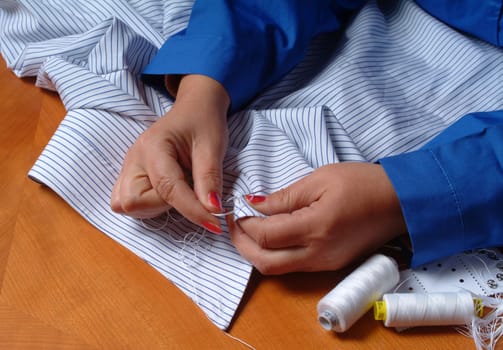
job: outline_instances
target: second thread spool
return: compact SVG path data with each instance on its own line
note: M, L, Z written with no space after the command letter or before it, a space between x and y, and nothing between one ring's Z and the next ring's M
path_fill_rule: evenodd
M481 316L482 310L482 304L480 299L473 299L472 295L468 292L450 292L448 293L403 293L385 294L381 301L376 301L374 308L374 316L376 320L383 320L385 327L401 327L406 328L410 327L423 326L458 325L470 324L472 320L476 315Z

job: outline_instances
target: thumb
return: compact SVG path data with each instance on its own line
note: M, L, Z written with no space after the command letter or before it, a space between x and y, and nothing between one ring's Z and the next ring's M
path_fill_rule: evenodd
M283 213L291 213L295 211L308 206L315 201L318 200L321 195L319 191L311 189L309 178L309 176L298 181L287 187L273 193L267 196L251 194L245 195L245 198L249 204L262 213L268 216Z

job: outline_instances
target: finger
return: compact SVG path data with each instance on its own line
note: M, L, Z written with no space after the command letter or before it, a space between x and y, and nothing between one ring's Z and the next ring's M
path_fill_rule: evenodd
M111 197L111 206L112 210L118 213L125 214L137 218L151 218L159 215L169 210L169 206L156 192L153 188L147 176L143 175L141 170L134 166L123 168L123 172L114 186Z
M192 162L193 166L192 171L192 175L194 182L194 190L198 198L208 211L219 213L223 210L221 199L222 185L222 171L223 151L222 146L216 146L217 149L212 149L203 145L196 147L192 154Z
M251 239L259 246L265 249L278 249L291 247L306 246L308 243L308 234L312 233L313 229L313 223L319 222L316 210L316 205L312 204L310 206L299 209L291 213L284 213L276 214L266 217L249 217L238 220L239 224Z
M308 250L304 247L294 247L286 249L265 249L260 246L243 231L239 224L234 223L229 225L231 239L233 243L243 257L256 267L258 271L265 275L271 275L282 274L295 271L303 271L308 270L306 263Z
M311 186L311 177L307 176L287 187L271 194L267 196L255 195L251 194L245 196L246 200L257 210L266 215L271 215L281 213L290 213L294 211L310 205L313 202L319 199L322 193L320 189L316 186Z
M176 208L179 213L192 222L203 227L212 232L217 234L221 234L222 230L218 219L212 215L204 208L187 182L183 171L173 156L166 156L156 162L150 163L148 171L151 181L156 192L164 202Z
M113 211L117 213L123 213L122 207L120 203L120 195L121 181L121 177L120 174L112 189L111 195L110 198L110 206L112 210Z
M164 200L177 209L179 213L192 222L203 227L212 232L220 235L222 232L221 226L218 218L210 214L202 205L191 188L187 184L184 179L174 179L167 177L162 177L159 181L156 187L156 191Z

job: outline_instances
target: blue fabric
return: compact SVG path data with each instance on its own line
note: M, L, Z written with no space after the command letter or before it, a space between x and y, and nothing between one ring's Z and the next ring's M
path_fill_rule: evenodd
M425 10L437 18L455 28L498 46L503 46L502 21L502 1L493 0L417 0L415 1Z
M261 90L275 82L295 66L302 58L307 47L314 36L322 33L335 31L340 28L343 19L348 17L349 12L363 5L364 0L352 1L330 1L326 0L311 2L299 0L243 0L237 1L214 0L195 2L187 29L170 38L161 48L156 56L143 72L148 75L159 74L201 74L209 76L218 81L225 87L231 98L231 109L235 111L240 108Z
M202 74L213 78L223 84L231 98L231 110L235 111L241 108L260 91L280 79L302 59L305 50L312 38L320 33L337 31L352 12L362 6L366 1L323 0L312 2L297 0L277 0L273 1L257 0L232 1L228 0L195 1L188 27L167 40L158 53L144 71L144 75L185 74ZM502 0L477 0L415 0L420 6L434 16L455 28L498 46L503 44L502 33L503 29Z
M444 131L420 150L391 157L380 160L392 182L400 200L402 211L405 217L414 252L411 266L415 266L469 249L498 246L503 245L503 111L483 113L476 113L465 116Z

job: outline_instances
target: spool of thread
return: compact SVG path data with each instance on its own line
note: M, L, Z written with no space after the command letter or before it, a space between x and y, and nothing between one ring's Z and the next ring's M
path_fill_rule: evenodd
M372 256L345 278L338 285L319 301L317 307L318 315L318 319L322 327L327 330L333 330L337 332L344 332L348 329L362 316L371 308L375 301L379 300L383 294L393 288L399 282L399 272L397 264L392 258L379 254Z
M476 315L481 316L483 307L480 299L474 299L469 292L450 293L403 293L385 294L381 301L377 301L374 305L374 316L376 320L383 320L386 327L403 327L453 325L463 325L470 324Z

